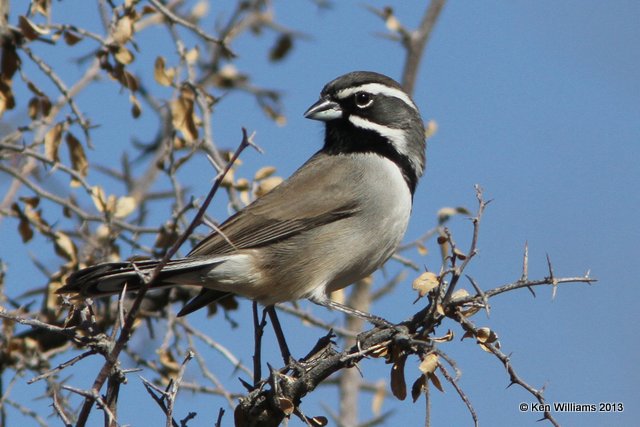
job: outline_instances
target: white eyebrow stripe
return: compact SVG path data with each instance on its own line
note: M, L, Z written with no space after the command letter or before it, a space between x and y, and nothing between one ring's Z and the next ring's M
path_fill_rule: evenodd
M350 115L348 119L353 125L359 128L373 131L388 139L393 147L397 150L398 153L404 156L408 159L415 171L420 171L420 166L410 154L406 137L405 131L401 129L393 128L377 124L358 116Z
M373 94L381 94L385 96L394 97L400 99L415 110L418 111L417 107L411 99L406 93L399 89L378 83L370 83L348 88L338 91L336 95L337 99L344 99L358 92L365 92Z

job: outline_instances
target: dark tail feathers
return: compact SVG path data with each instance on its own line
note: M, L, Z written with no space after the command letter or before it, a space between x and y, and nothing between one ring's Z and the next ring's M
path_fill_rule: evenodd
M86 297L103 296L117 294L123 291L126 282L128 292L139 289L142 284L142 276L151 274L158 264L157 260L145 260L143 261L104 263L92 266L78 271L69 276L64 286L56 292L60 294L76 294ZM153 289L187 282L184 280L180 280L178 276L184 276L205 267L211 268L222 261L209 258L197 258L193 257L174 260L169 261L163 268L158 278L153 285Z

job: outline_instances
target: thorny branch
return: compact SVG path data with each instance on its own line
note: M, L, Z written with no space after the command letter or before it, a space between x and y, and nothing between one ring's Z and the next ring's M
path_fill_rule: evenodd
M243 128L243 137L239 146L223 170L216 178L213 185L202 206L190 224L148 277L141 275L143 283L133 303L130 308L119 335L103 366L95 380L91 389L79 414L77 425L81 426L85 425L94 402L94 396L98 395L100 390L117 363L119 355L129 341L138 313L148 289L157 278L162 269L179 248L193 232L201 220L205 211L219 188L222 181L242 152L247 148L254 145Z
M356 344L342 351L336 351L329 336L320 340L310 354L296 362L289 364L267 378L247 396L241 399L235 414L237 426L250 421L266 426L277 426L286 415L288 405L299 406L303 398L331 375L341 370L352 367L365 357L384 357L388 363L396 364L413 354L421 359L431 352L442 353L436 350L439 343L451 340L453 336L436 339L434 333L444 318L448 317L459 323L464 330L478 337L478 343L488 348L505 366L513 382L520 385L542 403L544 402L542 391L531 387L517 375L507 356L499 350L495 343L485 337L486 330L480 331L467 319L484 306L483 301L497 294L529 286L555 286L568 283L592 283L596 280L586 276L559 279L551 274L543 279L519 281L480 293L474 296L447 298L439 297L443 292L447 292L447 285L436 287L429 293L429 304L406 320L392 327L377 326L358 335ZM441 284L445 282L445 276L449 275L451 279L448 289L455 287L455 283L467 268L468 261L456 266L456 259L470 260L476 252L481 218L486 205L479 187L477 193L479 205L478 212L472 220L474 229L471 247L466 254L461 253L454 245L450 245L449 269L440 277ZM477 416L470 401L454 379L442 370L443 375L454 387L469 410L477 425ZM555 426L558 422L549 414L544 415ZM454 240L450 236L440 244L450 243ZM391 388L397 396L403 391Z
M527 384L517 373L490 331L475 326L469 318L479 310L488 310L491 297L522 288L552 286L554 295L561 284L595 282L590 276L555 277L550 260L547 278L528 279L528 253L525 249L521 279L486 291L464 272L476 253L482 213L486 204L478 190L479 209L474 218L471 248L462 253L449 231L440 224L401 249L415 249L437 235L445 258L436 286L425 294L429 302L406 320L392 327L375 327L358 334L362 326L350 321L346 328L326 323L295 305L280 305L278 309L308 324L328 331L305 356L263 376L256 335L256 358L251 370L225 346L170 312L169 304L189 298L190 292L178 289L154 295L121 298L114 304L93 304L74 310L63 320L58 300L51 296L70 272L89 262L121 256L118 243L169 260L200 224L217 225L203 214L219 186L226 191L231 208L239 209L252 197L245 183L228 174L241 151L253 143L245 131L236 154L226 153L215 144L212 117L214 106L225 99L216 92L240 91L251 95L266 115L281 124L280 92L253 84L251 75L235 68L232 44L245 33L275 32L279 37L271 58L284 57L304 34L277 23L269 0L240 1L213 32L204 29L201 11L184 11L189 5L182 0L114 2L98 0L105 28L90 30L79 25L52 22L50 2L33 1L20 27L2 26L3 62L0 72L0 113L11 108L12 90L19 80L34 95L28 106L30 120L0 137L0 172L12 180L0 204L0 217L16 218L21 236L27 242L34 230L53 241L66 262L53 273L34 261L47 277L48 285L28 292L14 300L5 296L3 285L4 266L0 263L0 316L3 320L3 335L0 339L0 367L16 372L7 388L0 384L0 425L6 420L5 407L12 406L41 425L48 424L38 413L10 399L11 388L27 370L39 373L28 382L44 382L55 413L65 425L85 425L94 405L104 412L105 425L118 426L118 398L121 384L133 370L121 368L123 350L137 364L157 374L155 382L142 380L148 392L166 415L166 425L187 425L195 411L178 422L173 415L178 388L222 396L233 410L236 424L275 425L293 413L310 426L326 425L325 417L306 417L301 410L302 399L322 383L341 384L342 392L356 397L361 391L375 392L376 388L364 383L350 389L349 374L360 375L354 368L363 358L382 358L392 365L392 393L404 398L404 362L412 355L424 363L436 357L438 361L412 386L412 397L428 396L430 385L438 387L437 371L447 380L467 407L475 424L479 423L470 399L458 384L460 370L441 348L453 335L435 336L443 320L449 317L503 364L512 384L518 384L543 403L543 392ZM117 85L129 98L133 118L141 114L143 104L160 123L152 142L134 142L139 154L132 162L125 154L118 169L92 163L88 166L119 182L136 204L135 218L119 216L110 197L97 197L96 177L81 167L88 159L83 147L93 149L94 118L86 113L78 95L98 80ZM431 0L416 30L405 28L390 8L377 11L406 53L401 83L411 94L415 88L418 66L446 0ZM135 37L150 28L162 28L168 33L179 60L175 67L163 56L164 66L155 65L153 82L131 64L140 50ZM183 167L201 154L207 155L219 175L204 203L185 200L188 188L179 176ZM76 61L85 70L74 83L44 59L38 43L57 48L63 39L69 49L83 40L91 52ZM230 392L195 347L196 342L215 351L234 369L254 380L243 396ZM144 322L151 338L166 325L158 360L146 360L127 347L138 323ZM96 355L104 360L91 388L86 391L66 384L59 374ZM387 293L401 279L393 280L371 293L366 282L359 285L349 302L361 310ZM152 200L174 199L173 213L164 225L149 225L148 214ZM182 381L188 359L195 358L201 373L214 386ZM58 155L61 144L77 132L85 139L67 147L76 161L66 162ZM62 208L68 220L50 225L43 220L51 206ZM66 355L72 343L83 351L52 367L47 359L56 354ZM221 311L232 328L236 324L225 311L234 308L234 299L209 309ZM170 99L156 98L152 89L157 83L172 90ZM459 279L465 275L476 292L472 295L460 293ZM83 191L60 190L58 180L62 176ZM77 415L69 397L80 395L85 402ZM36 70L53 89L36 88ZM171 185L167 191L151 191L164 177ZM154 246L140 241L141 235L159 235ZM417 267L409 258L395 255L402 266ZM31 298L42 295L42 308L36 307ZM338 351L334 339L343 339L345 348ZM216 425L222 425L224 410L220 408ZM195 218L189 223L184 219L196 208ZM143 280L149 286L159 270ZM339 380L330 377L340 371L346 374ZM444 364L450 365L456 375L450 375ZM145 170L138 178L131 170ZM557 426L550 413L544 417ZM32 72L21 61L30 61ZM36 19L39 12L47 22Z

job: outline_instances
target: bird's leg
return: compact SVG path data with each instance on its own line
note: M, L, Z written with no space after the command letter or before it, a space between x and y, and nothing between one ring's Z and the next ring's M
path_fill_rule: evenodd
M281 353L285 366L289 364L292 360L291 353L287 344L274 306L270 305L264 308L269 316L273 326L274 332L278 341Z
M261 370L261 361L262 339L263 334L266 323L266 311L263 310L261 319L259 318L258 311L258 303L253 300L252 307L254 326L254 342L253 371L253 388L251 391L257 388L262 377Z
M395 326L383 318L371 314L345 305L332 300L329 298L322 298L312 297L308 300L318 305L328 308L337 310L349 315L361 318L377 327L392 327Z

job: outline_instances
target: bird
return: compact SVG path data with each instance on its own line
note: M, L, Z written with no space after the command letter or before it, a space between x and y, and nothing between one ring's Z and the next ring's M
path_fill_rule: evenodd
M167 261L150 289L172 286L201 286L200 293L183 307L179 315L185 315L231 294L242 296L269 307L282 302L307 299L317 304L371 320L371 315L334 302L329 295L373 273L393 255L403 238L408 225L415 191L426 166L426 142L424 122L414 101L398 82L385 75L370 71L355 71L339 76L325 85L318 100L306 110L303 117L325 123L324 146L285 181L231 216L183 257ZM107 296L140 288L145 274L149 274L159 263L155 260L101 263L72 273L58 293L86 297Z

